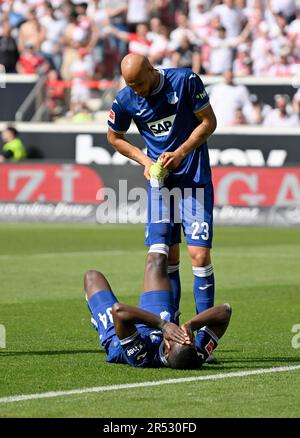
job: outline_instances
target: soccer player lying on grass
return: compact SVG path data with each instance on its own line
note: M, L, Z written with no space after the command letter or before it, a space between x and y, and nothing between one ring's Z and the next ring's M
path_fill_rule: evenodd
M229 323L231 315L231 306L227 304L214 307L200 313L185 323L180 327L173 322L177 308L172 301L172 295L168 276L157 269L157 264L148 261L144 281L144 291L141 296L139 307L119 303L104 275L96 271L88 271L84 277L84 285L88 301L88 306L92 316L92 323L99 333L100 341L106 352L107 356L106 361L112 363L122 363L137 367L160 367L164 366L179 369L192 369L199 368L216 347L219 339L225 332ZM197 331L196 338L193 334Z

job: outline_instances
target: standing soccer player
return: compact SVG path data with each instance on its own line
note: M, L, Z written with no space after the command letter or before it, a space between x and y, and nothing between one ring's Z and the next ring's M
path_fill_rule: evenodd
M186 188L191 190L190 202L181 210L183 230L186 238L194 276L194 293L197 314L214 305L214 276L210 253L213 233L213 190L208 151L206 140L216 129L216 119L201 79L189 69L183 68L156 70L144 56L129 54L122 60L121 71L127 86L118 92L108 118L108 142L120 153L144 166L144 175L150 181L150 168L159 157L168 174L163 186L170 190L177 188L183 192ZM174 221L170 210L170 220L151 220L151 209L153 209L154 190L149 181L148 188L148 222L146 226L146 245L150 246L147 258L146 269L154 264L162 270L168 270L174 296L175 305L179 308L180 292L179 263L179 249L181 224ZM147 146L147 155L128 141L125 136L133 119ZM165 261L164 255L168 255L168 266Z

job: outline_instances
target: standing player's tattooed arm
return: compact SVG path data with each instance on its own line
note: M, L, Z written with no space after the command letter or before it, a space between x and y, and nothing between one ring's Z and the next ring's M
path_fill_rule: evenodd
M173 152L163 152L160 158L163 164L165 169L176 169L184 158L195 149L204 143L208 138L215 130L217 125L216 118L211 106L209 104L208 106L196 113L195 114L199 122L199 124L192 132L186 141L179 147Z
M230 304L224 304L222 305L216 306L208 309L198 314L190 320L185 323L181 326L182 329L187 335L191 341L193 340L194 332L202 327L206 326L215 333L218 338L222 337L226 330L230 320L232 311Z
M144 173L145 177L150 180L149 170L152 164L154 164L150 158L146 155L137 147L133 145L127 140L123 134L114 132L112 129L108 129L107 137L108 141L118 152L132 160L133 160L145 167Z
M135 324L145 324L156 329L161 330L164 336L167 340L171 340L180 343L180 344L189 343L189 339L185 332L179 327L176 324L163 320L151 312L148 312L136 307L121 303L115 303L112 308L112 314L116 333L119 339L124 339L134 334L136 330Z

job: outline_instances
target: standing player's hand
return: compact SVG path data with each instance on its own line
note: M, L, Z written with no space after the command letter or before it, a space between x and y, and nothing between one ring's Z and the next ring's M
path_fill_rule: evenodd
M177 168L180 164L183 158L183 156L178 154L178 152L176 151L174 152L166 152L162 153L160 157L159 157L162 163L164 168L167 169L173 170Z
M150 158L148 158L146 163L144 167L144 175L146 179L150 181L151 179L151 177L149 171L151 167L154 163Z
M175 324L170 322L166 322L163 327L162 330L165 339L173 341L182 344L190 344L190 342L189 338L185 332L178 326Z

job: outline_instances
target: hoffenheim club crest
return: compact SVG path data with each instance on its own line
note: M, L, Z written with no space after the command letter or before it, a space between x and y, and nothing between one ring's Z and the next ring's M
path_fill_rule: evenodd
M178 102L178 98L176 92L177 91L170 93L167 94L168 103L172 104L176 104Z

